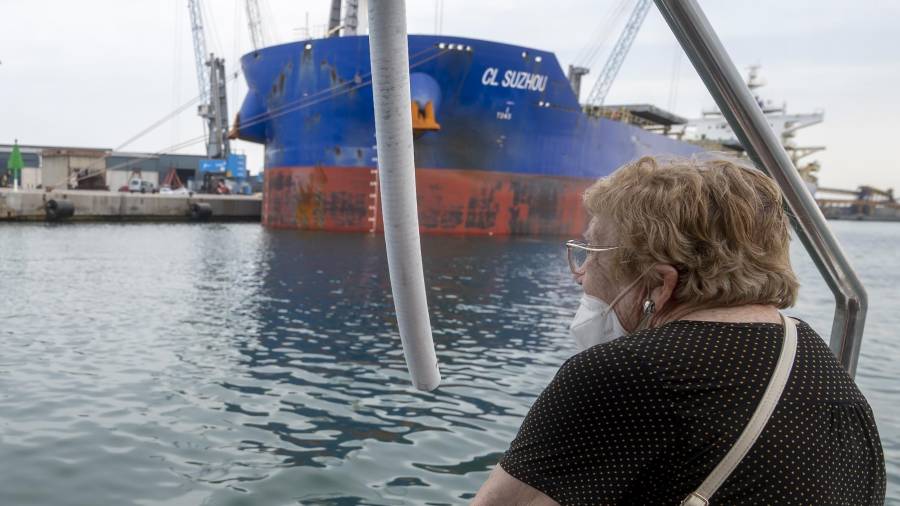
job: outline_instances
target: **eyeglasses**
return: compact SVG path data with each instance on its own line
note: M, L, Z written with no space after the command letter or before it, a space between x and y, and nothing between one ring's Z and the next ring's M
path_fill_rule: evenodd
M620 247L602 247L575 240L570 240L565 243L567 250L567 256L570 269L574 275L582 274L584 266L591 253L598 252L604 252L617 249Z

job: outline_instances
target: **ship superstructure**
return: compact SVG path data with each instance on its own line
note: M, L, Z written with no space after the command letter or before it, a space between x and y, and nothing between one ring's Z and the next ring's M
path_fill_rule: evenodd
M787 103L776 104L772 100L763 98L758 90L766 85L766 80L760 76L760 65L752 65L748 67L747 84L773 130L779 138L804 180L811 185L811 191L815 192L816 174L820 165L815 161L803 163L802 159L817 152L824 150L824 146L802 146L797 143L795 136L798 131L821 123L824 119L824 111L820 110L804 113L788 113ZM717 144L727 149L742 151L742 146L720 111L714 108L702 111L701 117L688 120L681 135L683 139L702 144L708 143Z

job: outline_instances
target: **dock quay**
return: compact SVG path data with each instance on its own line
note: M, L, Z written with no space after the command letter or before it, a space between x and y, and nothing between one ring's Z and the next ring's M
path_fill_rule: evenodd
M0 187L0 221L206 221L260 221L262 198L259 194L249 196L241 195L133 193L87 190L16 190Z
M892 189L880 189L867 185L863 185L854 190L847 189L819 187L816 191L816 201L823 214L828 220L882 221L900 221L900 203L895 198Z

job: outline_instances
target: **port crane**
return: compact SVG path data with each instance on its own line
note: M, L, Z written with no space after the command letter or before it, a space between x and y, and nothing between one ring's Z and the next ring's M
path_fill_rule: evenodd
M228 125L226 81L224 66L224 59L215 57L213 53L207 53L207 48L200 0L188 0L196 70L201 103L198 107L198 113L205 121L204 125L206 137L206 152L208 157L214 159L225 159L230 153L230 145L228 135Z
M330 12L328 25L326 35L328 37L334 37L339 36L339 32L341 28L341 8L342 0L331 0Z
M349 36L367 33L367 0L345 0L344 6L345 14L343 22L343 34Z
M245 5L248 22L248 26L252 44L254 51L265 47L267 44L262 28L261 15L259 4L257 0L246 0Z
M607 95L630 49L639 30L643 23L652 4L651 0L638 0L627 21L625 26L616 43L586 101L586 105L593 108L598 108L603 106ZM580 76L587 73L587 69L575 67L569 70L577 76L578 87L580 88Z

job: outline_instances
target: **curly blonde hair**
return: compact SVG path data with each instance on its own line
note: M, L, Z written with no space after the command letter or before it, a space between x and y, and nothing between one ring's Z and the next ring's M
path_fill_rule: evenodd
M790 266L789 249L790 236L787 217L782 207L782 194L774 181L756 169L743 167L736 161L722 158L696 159L644 157L622 167L608 177L599 180L586 190L583 198L586 209L596 219L611 220L620 246L614 253L613 261L621 267L613 275L630 281L646 273L650 284L655 274L650 268L655 264L672 264L680 274L673 294L676 310L680 312L713 307L725 307L749 304L769 304L785 309L795 303L800 284Z

